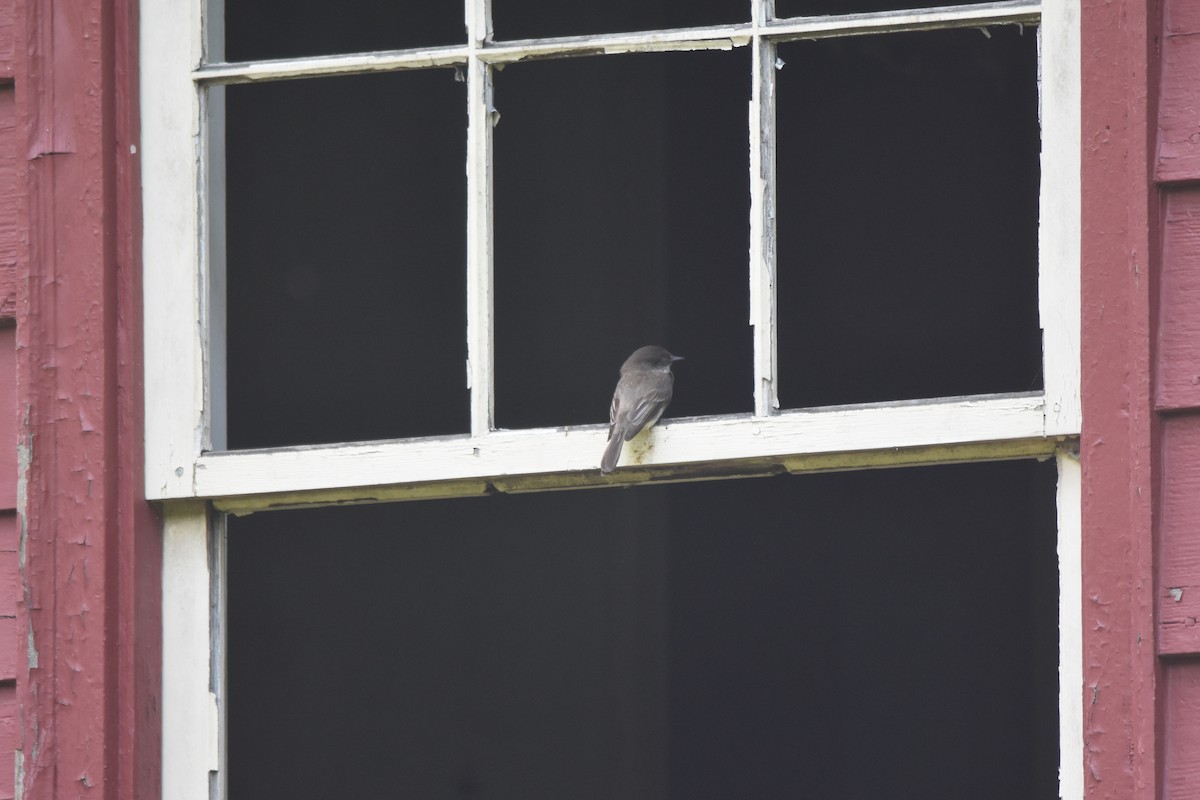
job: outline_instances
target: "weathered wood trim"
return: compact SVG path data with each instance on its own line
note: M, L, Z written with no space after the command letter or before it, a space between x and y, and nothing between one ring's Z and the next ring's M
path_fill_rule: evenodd
M1048 433L1076 434L1081 430L1080 362L1080 81L1079 6L1069 0L1046 2L1038 33L1040 118L1042 131L1039 230L1039 318L1043 333L1043 367Z
M163 675L163 749L162 754L163 800L210 800L210 775L218 771L220 763L220 723L213 686L211 636L215 628L213 624L210 526L204 503L191 501L166 504L164 511L163 542L162 619L164 633L162 647Z
M749 103L750 229L749 270L749 323L753 329L753 343L755 414L764 418L779 409L777 341L776 158L776 44L761 34L774 15L774 0L758 0L754 5L751 99Z
M150 498L172 496L191 484L195 458L208 439L204 389L208 320L205 314L208 288L207 271L201 257L201 224L206 205L201 179L200 95L190 76L201 58L200 0L165 2L145 0L141 3L141 51L143 62L154 66L141 74L140 105L146 112L142 120L141 152L144 237L142 244L145 329L155 332L145 339L146 445L146 493Z
M759 24L759 33L775 42L902 31L931 30L953 27L982 27L1007 24L1036 25L1041 17L1041 0L1013 0L1002 2L865 14L765 20ZM640 32L489 42L477 51L477 56L489 64L504 64L531 59L555 57L581 57L607 54L725 49L748 46L756 34L753 22L729 25ZM232 63L210 63L196 69L193 78L201 84L223 84L396 70L462 66L474 55L470 44L406 50Z
M620 469L606 477L597 470L607 434L607 426L498 431L481 436L459 436L204 454L197 462L195 497L217 498L325 490L328 497L359 497L386 490L391 497L405 484L428 485L462 481L465 488L518 481L558 482L565 486L618 485L707 473L729 476L760 473L764 464L801 471L846 467L846 459L874 453L862 466L906 463L906 449L973 446L979 459L993 457L988 450L1033 440L1039 453L1052 454L1057 441L1045 437L1043 399L1038 393L787 411L766 418L741 416L666 420L629 444ZM961 457L971 457L966 449L958 450Z
M494 102L491 66L478 57L492 36L490 0L469 0L467 7L469 54L466 77L468 101L467 160L467 344L466 384L470 392L470 432L477 436L488 433L494 426L494 333L493 184L492 175L493 131L499 117Z
M1057 494L1059 581L1059 715L1060 737L1059 796L1063 800L1082 800L1084 796L1084 779L1083 622L1081 583L1082 563L1082 474L1077 443L1057 451L1058 481Z
M1158 25L1156 4L1137 0L1086 3L1081 11L1082 103L1082 420L1081 453L1083 488L1082 590L1084 646L1084 771L1086 800L1157 800L1161 795L1157 707L1160 666L1153 644L1154 610L1152 510L1154 490L1152 450L1156 421L1151 404L1150 329L1151 266L1156 259L1158 207L1151 183L1155 72Z
M66 4L42 0L17 2L18 42L14 60L21 183L20 228L25 238L18 260L17 348L20 417L18 506L20 511L19 566L23 592L18 608L19 649L16 692L20 715L15 794L28 799L81 796L155 798L159 793L160 623L158 526L142 492L142 407L137 70L137 9L131 0L84 0Z

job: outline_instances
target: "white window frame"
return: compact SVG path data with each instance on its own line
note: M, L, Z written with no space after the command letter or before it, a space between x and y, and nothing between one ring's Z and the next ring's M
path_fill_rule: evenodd
M140 11L147 498L164 503L163 643L163 797L173 800L222 796L221 602L219 512L246 513L274 508L639 483L651 478L685 480L692 474L750 475L782 468L795 472L1030 457L1056 457L1059 468L1060 637L1060 797L1083 798L1080 480L1077 447L1080 430L1080 87L1079 0L1028 0L872 14L775 20L773 0L749 0L751 22L700 28L492 43L490 0L465 0L467 43L455 46L230 64L205 53L206 35L220 42L219 16L204 20L204 0L142 0ZM1044 391L779 411L776 349L775 118L776 45L781 42L835 36L1004 24L1038 26L1042 172L1039 241L1039 311L1043 334ZM627 453L628 467L604 477L597 468L607 435L607 425L509 431L494 429L492 209L492 68L532 56L723 49L748 46L752 52L752 95L749 106L750 189L749 322L754 328L754 413L662 421L655 429L652 446ZM471 396L470 431L459 436L218 452L223 442L223 307L219 301L224 270L220 225L210 225L208 197L221 195L222 153L208 150L205 126L222 124L223 104L209 86L275 79L439 67L462 67L467 80L467 381Z

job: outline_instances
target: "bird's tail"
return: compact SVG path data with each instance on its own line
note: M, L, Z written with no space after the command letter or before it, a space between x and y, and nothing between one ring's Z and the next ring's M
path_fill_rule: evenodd
M602 458L600 470L605 474L612 472L615 468L621 452L624 439L621 431L615 428L610 431L610 437Z

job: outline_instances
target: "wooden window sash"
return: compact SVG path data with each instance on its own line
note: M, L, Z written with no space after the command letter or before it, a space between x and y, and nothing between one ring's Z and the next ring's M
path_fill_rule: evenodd
M774 0L752 0L750 23L719 26L493 43L490 0L470 0L466 45L228 64L220 60L220 31L195 26L192 49L147 40L149 58L173 62L172 80L154 80L142 102L147 109L165 104L171 117L160 129L188 131L168 153L147 152L147 369L147 494L156 499L236 497L238 506L253 511L252 490L267 508L279 497L339 503L363 497L421 495L425 485L467 480L484 485L505 475L546 486L599 484L599 477L575 474L592 469L605 435L603 425L515 432L495 430L492 234L492 131L497 113L492 101L492 66L532 58L752 47L753 74L748 126L751 200L749 278L755 400L752 415L670 421L657 429L654 450L644 455L639 473L623 470L602 482L632 482L672 474L698 474L709 460L724 474L809 464L820 470L832 463L911 464L917 450L954 447L958 458L989 459L1027 451L1040 436L1044 453L1052 452L1060 438L1078 434L1078 237L1064 225L1041 226L1040 303L1046 335L1045 390L1036 404L1026 395L980 396L955 406L946 399L779 412L776 327L775 166L775 84L777 43L811 38L1006 24L1037 24L1044 11L1031 0L844 16L774 19ZM223 252L218 221L222 154L206 133L223 125L223 84L427 68L441 66L464 70L468 97L467 178L467 384L471 393L468 459L443 456L463 451L463 436L223 453ZM1046 138L1042 197L1043 217L1078 220L1077 199L1059 187L1071 185L1071 142L1078 139L1067 123ZM874 420L889 407L896 419L925 419L907 427L914 437L874 439ZM152 200L174 194L167 185L200 187L187 203ZM1057 79L1039 95L1054 109L1065 103L1052 88L1071 83ZM970 423L945 420L951 406L974 420ZM252 481L241 480L266 462L272 465ZM180 19L182 13L148 9L148 13ZM1048 135L1061 113L1044 119ZM150 93L172 88L171 101ZM840 442L836 455L819 442ZM200 14L200 0L192 0L191 13ZM356 460L375 469L351 468Z
M174 800L223 797L222 628L222 511L237 513L315 504L461 496L498 491L532 491L606 484L1029 457L1056 457L1058 468L1060 603L1060 795L1075 800L1083 798L1080 472L1076 448L1079 431L1079 5L1077 0L1033 0L831 17L773 19L773 0L751 0L750 21L733 25L503 42L491 42L490 0L467 0L467 43L455 46L238 63L224 63L216 46L221 32L203 25L203 0L141 3L146 377L146 492L164 504L163 797ZM779 411L775 352L774 117L775 46L784 41L1000 24L1038 25L1039 83L1043 148L1039 251L1039 309L1044 333L1044 391ZM492 67L529 58L733 48L753 47L749 134L751 173L750 323L754 328L754 408L751 414L668 420L657 426L653 450L629 453L637 464L602 479L595 467L607 432L604 425L510 431L494 430L491 228ZM222 354L220 233L207 192L219 195L220 152L208 146L207 129L221 126L220 85L434 67L461 68L468 83L468 378L471 394L471 431L460 436L224 452L219 402Z

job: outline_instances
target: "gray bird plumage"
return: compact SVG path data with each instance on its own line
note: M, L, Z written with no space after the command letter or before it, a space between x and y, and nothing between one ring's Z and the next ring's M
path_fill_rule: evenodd
M673 396L673 375L670 369L673 363L683 359L658 346L644 346L635 351L623 364L610 407L610 428L608 442L601 461L601 473L610 473L615 469L623 444L654 425L665 410Z

